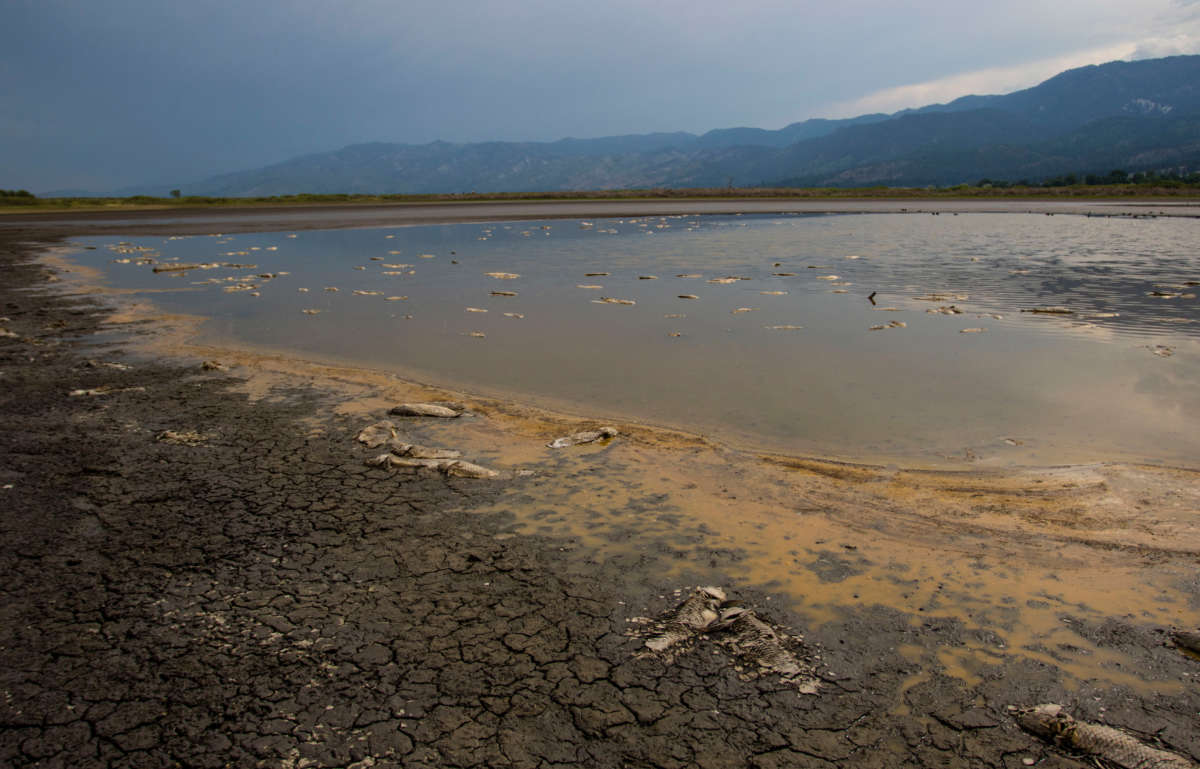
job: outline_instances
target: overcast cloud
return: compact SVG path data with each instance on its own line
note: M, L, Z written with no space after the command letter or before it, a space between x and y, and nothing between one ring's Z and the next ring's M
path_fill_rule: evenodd
M811 117L837 117L918 106L971 93L1000 93L1031 86L1065 68L1106 61L1200 52L1200 3L1192 0L1009 0L1002 2L844 0L839 3L773 0L654 0L510 0L490 3L477 0L0 0L0 187L41 191L69 187L105 190L143 182L181 183L359 142L534 140L680 130L695 132L740 125L776 128Z

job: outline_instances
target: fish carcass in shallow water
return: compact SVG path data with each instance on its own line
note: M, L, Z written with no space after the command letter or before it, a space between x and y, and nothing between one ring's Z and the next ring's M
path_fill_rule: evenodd
M393 415L406 416L419 416L443 418L457 418L467 412L460 404L438 403L404 403L391 408L389 413Z
M670 612L662 626L662 631L648 639L644 645L653 652L661 652L706 630L719 618L719 605L727 598L722 588L710 586L697 588L686 600Z
M615 428L609 427L603 427L598 430L577 432L571 435L555 439L546 445L551 448L563 448L581 444L593 442L602 439L616 437L619 433Z
M719 620L712 626L714 630L721 629L727 633L722 641L735 655L763 671L779 674L786 682L796 685L802 694L816 694L819 682L812 669L784 647L782 638L772 627L758 617L753 610L738 605L721 609Z
M1053 743L1099 758L1126 769L1197 769L1197 765L1183 756L1149 746L1131 735L1109 726L1077 721L1058 704L1043 704L1017 712L1016 718L1022 728Z

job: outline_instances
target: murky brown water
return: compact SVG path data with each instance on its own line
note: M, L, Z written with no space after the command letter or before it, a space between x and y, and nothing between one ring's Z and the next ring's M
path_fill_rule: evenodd
M995 214L954 216L879 215L659 218L478 224L135 240L158 261L253 263L256 268L159 272L104 247L87 255L117 288L181 290L154 298L165 310L207 315L206 338L406 373L411 377L577 413L643 419L785 454L845 457L906 464L1049 464L1124 459L1193 464L1200 453L1200 308L1195 296L1200 260L1193 246L1200 224L1186 220ZM1065 306L1071 314L1023 313L1043 306ZM489 271L517 274L515 279L490 278ZM117 239L90 239L91 244L110 247ZM604 296L634 304L601 303Z

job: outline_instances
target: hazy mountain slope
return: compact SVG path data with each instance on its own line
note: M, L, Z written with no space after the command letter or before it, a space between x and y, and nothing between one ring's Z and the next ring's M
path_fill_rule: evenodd
M1130 170L1194 164L1197 123L1188 116L1200 115L1200 55L1161 59L1090 66L1063 72L1032 88L1004 95L972 96L891 115L867 115L844 120L806 120L775 131L746 127L715 130L700 136L682 132L562 140L548 143L491 142L471 144L361 144L181 186L187 194L264 195L306 192L395 193L521 191L774 184L833 185L952 184L987 177L1012 180L1123 167Z

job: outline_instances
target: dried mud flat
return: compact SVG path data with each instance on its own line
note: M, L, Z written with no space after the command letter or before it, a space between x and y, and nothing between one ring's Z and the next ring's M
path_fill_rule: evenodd
M729 592L775 626L800 633L820 688L807 695L770 672L752 676L714 642L684 643L668 658L647 654L629 620L668 612L694 585L731 585L726 570L749 556L716 546L720 532L683 526L667 512L645 527L638 519L686 503L640 488L602 535L632 542L624 552L600 552L592 541L522 527L517 508L524 498L547 498L547 485L606 503L598 470L565 455L533 476L499 482L397 473L365 466L354 437L368 420L342 407L345 394L316 381L286 380L266 398L251 399L239 387L238 372L203 371L198 361L132 359L106 325L112 308L56 289L30 241L53 242L52 230L0 236L0 313L11 336L0 338L0 468L4 580L0 589L0 764L13 766L526 767L1090 766L1089 760L1050 746L1020 729L1008 707L1061 701L1080 718L1111 724L1195 760L1200 757L1200 661L1166 645L1168 629L1122 615L1063 616L1079 645L1113 655L1141 685L1072 678L1053 662L1072 650L1054 647L1043 659L1000 653L969 677L953 675L940 652L996 644L995 634L951 612L862 604L810 629L769 586L740 585ZM1100 542L1097 553L1149 567L1167 561L1193 569L1174 589L1193 607L1200 605L1195 553ZM853 549L829 547L808 569L832 588L862 564ZM910 529L945 527L954 505L932 492L916 503L945 506L937 520L903 519ZM847 468L838 483L883 483ZM996 489L954 489L964 496L998 494ZM71 397L75 389L108 393Z

